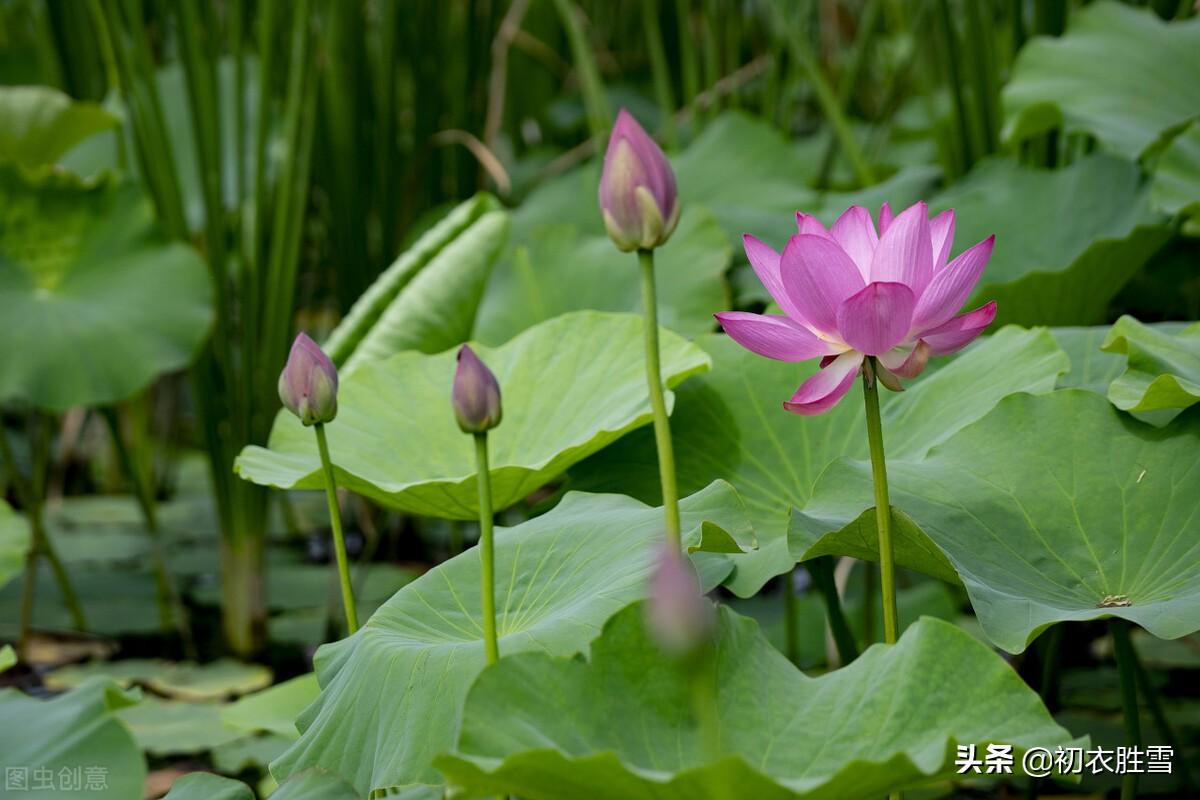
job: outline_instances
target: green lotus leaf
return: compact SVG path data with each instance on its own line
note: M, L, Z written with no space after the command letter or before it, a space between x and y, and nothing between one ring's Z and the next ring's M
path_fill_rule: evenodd
M589 661L530 653L508 658L484 671L468 695L456 752L435 762L464 798L514 794L540 800L565 800L585 796L599 800L716 800L723 798L872 800L899 789L911 789L953 776L957 744L1012 744L1017 764L1027 748L1068 745L1072 736L1055 723L1038 698L1000 657L968 634L943 621L924 617L891 646L876 645L847 667L814 679L799 671L771 646L754 621L721 608L713 663L720 757L709 756L694 713L688 676L664 659L645 631L640 603L618 613L592 645Z
M1131 316L1123 316L1112 327L1100 348L1106 352L1126 354L1127 360L1126 370L1109 385L1108 394L1110 401L1120 409L1133 412L1167 412L1156 416L1153 422L1164 423L1175 417L1180 411L1200 401L1200 324L1195 324L1173 335L1143 324Z
M154 756L165 756L201 753L241 738L244 733L223 726L220 718L221 704L209 702L188 702L147 696L138 704L119 711L118 716L131 732L142 750Z
M1194 217L1200 210L1200 122L1193 122L1168 145L1160 157L1154 172L1151 190L1151 198L1156 208L1171 214L1183 213Z
M453 745L462 703L473 680L485 665L479 607L479 554L474 548L434 568L405 587L379 609L356 635L318 650L316 668L323 689L318 699L297 721L302 734L296 745L271 766L279 779L318 766L352 783L359 793L410 791L416 796L441 797L441 778L430 762ZM495 542L496 606L501 656L533 650L566 657L586 647L612 612L644 596L655 553L663 541L663 512L624 496L569 493L554 509L516 527L497 530ZM680 502L685 541L692 547L699 542L705 522L735 535L746 528L744 509L730 485L719 482ZM713 586L729 572L728 556L710 556L701 577Z
M31 542L30 531L24 517L16 513L0 498L0 588L23 571Z
M156 602L157 595L153 574L148 570L132 571L69 569L71 580L87 613L89 633L112 636L127 634L155 634L161 632L162 623ZM33 610L32 629L44 631L75 631L71 613L64 603L57 583L45 559L40 559L36 575L35 593L38 600ZM15 639L19 634L18 623L20 616L22 581L11 581L0 590L0 637Z
M696 340L713 357L714 370L681 385L671 423L677 457L677 473L682 492L693 491L718 477L730 481L742 496L752 520L760 549L734 558L736 567L728 587L743 598L755 594L771 577L791 569L796 560L787 540L790 509L804 506L824 468L844 454L866 458L867 448L862 401L857 390L826 414L803 418L782 410L782 404L817 365L774 362L748 352L721 334ZM1006 328L987 338L931 374L921 376L902 394L883 393L886 449L890 458L918 457L957 430L985 415L1002 396L1015 392L1052 391L1057 375L1067 369L1067 360L1047 332ZM626 493L651 503L660 501L656 454L650 430L635 431L571 471L574 487L588 490ZM922 544L930 570L951 581L957 578L938 551Z
M214 748L211 753L214 769L227 774L238 774L248 769L256 769L265 771L270 762L283 753L291 745L292 738L270 734L245 736Z
M278 789L270 794L276 800L361 800L361 795L355 791L353 787L335 776L321 770L315 769L303 772L293 776L283 783ZM413 796L405 793L387 795L395 800L408 800Z
M931 210L956 209L955 253L995 233L995 250L967 307L972 307L992 299L999 303L996 324L1049 325L1084 325L1104 322L1109 301L1171 235L1149 207L1148 194L1136 164L1101 154L1084 157L1064 169L1049 171L1021 166L1011 159L991 159L978 165L966 178L930 200Z
M491 264L505 239L507 228L502 214L495 214L500 204L490 195L480 194L454 208L427 231L368 287L325 341L322 348L344 373L363 360L383 358L404 350L438 352L467 338ZM450 292L464 292L464 298Z
M299 737L295 722L303 710L315 700L319 693L319 685L315 674L308 673L244 697L228 705L222 710L221 719L226 726L245 732L267 731L294 740Z
M1098 0L1072 13L1069 28L1061 38L1037 37L1022 47L1002 96L1006 114L1004 137L1013 142L1060 127L1069 133L1080 132L1094 135L1106 149L1136 159L1166 133L1200 114L1200 19L1166 23L1149 8L1136 8L1107 0Z
M892 504L944 553L962 579L985 634L999 647L1020 653L1042 630L1056 622L1120 617L1139 624L1158 637L1176 638L1200 629L1200 561L1194 557L1200 499L1200 417L1189 413L1160 430L1121 414L1103 396L1071 388L1039 396L1019 394L1004 398L988 416L956 433L921 461L891 460L888 465ZM872 541L854 530L864 519L874 524L870 466L862 461L841 460L823 474L807 506L793 514L790 537L800 557L840 551L845 537L854 556L877 558Z
M56 164L61 156L85 138L118 125L119 119L102 107L93 103L76 101L58 90L47 86L0 86L0 163L15 164L28 168L39 167Z
M185 244L168 242L158 230L148 201L134 185L104 181L90 189L69 175L50 175L35 184L26 181L9 168L0 168L0 313L8 331L0 347L0 402L21 401L52 410L119 401L142 389L161 373L186 367L199 348L212 322L212 289L207 269L197 253Z
M15 772L28 778L29 796L84 796L101 800L129 800L143 795L146 772L145 761L132 735L118 719L116 712L138 702L138 695L125 692L109 680L95 679L72 691L47 700L34 699L13 688L0 689L0 718L5 722L0 728L0 772L8 779ZM35 790L40 780L42 785L78 787L70 788L58 795ZM23 793L17 788L11 793L19 796Z
M73 688L96 676L103 676L125 687L140 683L161 695L192 701L214 700L255 691L270 684L272 673L268 667L223 659L204 664L178 663L154 659L129 659L109 662L100 661L62 667L48 674L45 679L47 687L58 690Z
M642 308L640 269L635 255L618 251L606 234L585 235L572 225L557 224L537 227L496 270L480 312L474 336L490 345L502 342L534 324L572 310L587 308L603 310L640 312ZM655 252L655 269L659 299L659 324L688 337L710 331L714 328L713 314L728 307L729 293L724 277L733 255L726 235L713 216L700 206L688 206L669 242Z
M210 773L194 772L182 776L175 780L164 800L255 800L255 793L245 783Z
M651 419L643 362L642 321L640 316L587 311L568 314L537 325L498 348L479 347L477 352L495 373L503 392L504 420L489 436L492 490L496 509L509 507L587 456ZM455 367L455 352L449 351L433 356L408 351L383 361L365 363L339 386L339 417L326 428L339 485L390 507L421 514L456 519L477 519L477 492L473 446L456 425L449 402ZM324 485L313 433L289 415L278 417L267 448L247 447L237 459L236 471L252 482L283 488L321 489ZM709 366L709 358L698 348L666 330L661 332L662 372L668 387Z

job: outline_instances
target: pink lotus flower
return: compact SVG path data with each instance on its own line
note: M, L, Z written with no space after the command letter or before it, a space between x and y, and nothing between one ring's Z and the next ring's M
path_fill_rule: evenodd
M670 164L660 147L627 111L622 108L613 128L605 157L599 188L599 203L607 231L620 250L654 249L667 241L679 221L680 213L675 177Z
M879 235L868 211L859 205L847 209L829 230L812 216L797 213L798 235L792 236L781 255L749 234L744 237L745 251L755 272L784 315L725 312L716 315L724 330L743 347L769 358L795 362L821 357L821 371L804 382L784 407L799 415L816 415L833 407L847 393L867 356L877 357L877 377L890 388L900 388L895 376L913 379L923 370L929 356L956 352L980 335L996 316L995 301L955 317L975 286L991 254L995 236L986 238L947 264L954 233L954 211L949 209L929 221L926 203L917 203L894 218L886 202L879 214Z

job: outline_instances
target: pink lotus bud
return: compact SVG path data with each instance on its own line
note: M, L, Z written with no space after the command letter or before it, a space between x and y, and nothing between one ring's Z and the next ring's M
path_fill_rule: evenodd
M662 150L627 111L621 109L613 129L605 157L599 189L599 201L608 233L621 251L655 248L665 243L677 225L680 213L674 173Z
M278 386L279 397L285 408L297 416L305 426L333 421L337 412L337 400L338 378L335 366L318 345L304 333L300 333L295 339L286 364L280 375Z
M668 655L681 658L696 654L710 639L715 623L713 604L704 596L690 561L668 544L659 553L654 574L651 578L649 597L646 609L646 622L649 632Z
M498 425L502 418L502 410L500 388L494 375L468 345L463 345L458 353L452 393L452 401L457 422L462 431L468 433L481 433Z

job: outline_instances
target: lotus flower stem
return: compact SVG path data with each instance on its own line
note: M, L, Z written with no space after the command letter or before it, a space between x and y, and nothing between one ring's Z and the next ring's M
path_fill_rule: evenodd
M318 422L314 426L325 482L325 488L336 556L336 560L348 632L354 634L358 629L357 609L349 573L348 561L342 524L336 489L336 481L329 453L324 423Z
M494 577L494 546L493 513L489 466L487 432L474 433L477 467L480 529L481 586L481 602L487 664L495 663L499 658L498 644L495 620Z
M880 565L885 643L896 643L898 636L898 618L894 579L894 556L891 525L892 520L889 496L876 375L877 359L870 355L866 361L863 377L867 425L874 489Z
M36 585L38 559L44 556L50 564L62 598L70 613L73 624L78 631L87 631L86 619L81 603L64 566L45 530L43 495L45 479L46 459L40 431L34 431L32 478L28 480L22 475L4 428L0 424L0 455L29 519L32 536L31 546L26 557L26 566L20 611L18 642L18 651L24 654L31 625Z
M1115 618L1110 618L1110 629L1115 657L1118 669L1123 703L1126 743L1130 747L1141 747L1142 741L1137 686L1137 657L1132 645L1130 634L1130 625L1127 621ZM1137 772L1126 772L1122 779L1120 800L1133 800L1137 794Z
M681 544L681 529L672 439L661 376L653 250L641 249L638 253L642 276L642 293L644 306L645 356L648 386L650 394L657 451L668 542L677 549Z
M844 614L834 575L834 562L832 556L824 556L804 562L804 566L809 572L815 586L821 594L826 608L826 615L841 665L845 666L857 658L858 653L857 644Z

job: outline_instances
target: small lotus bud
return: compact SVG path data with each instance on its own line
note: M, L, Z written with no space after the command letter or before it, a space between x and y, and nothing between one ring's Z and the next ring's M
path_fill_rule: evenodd
M500 388L494 375L468 345L462 345L457 356L457 366L453 382L452 401L458 426L466 433L481 433L498 425L502 418L502 410Z
M653 249L665 243L677 225L680 213L675 177L670 165L661 149L628 112L621 109L610 137L599 187L599 201L608 233L620 250Z
M710 641L715 622L713 604L704 596L692 565L677 549L668 544L658 555L655 571L651 578L649 597L646 609L646 621L648 630L664 652L673 657L684 658L698 653L704 645Z
M336 367L318 345L303 332L295 338L288 360L280 376L278 384L279 397L285 407L299 418L305 426L333 421L337 412L337 399L338 379Z

